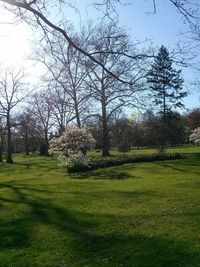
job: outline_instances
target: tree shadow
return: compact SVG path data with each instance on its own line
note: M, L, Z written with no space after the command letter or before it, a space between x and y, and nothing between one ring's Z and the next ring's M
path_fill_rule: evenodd
M138 176L136 176L130 173L135 167L133 163L131 164L126 164L126 166L125 167L121 166L112 167L102 168L85 172L79 173L70 173L69 176L70 177L74 179L99 179L106 180L104 179L111 180L122 180L132 178L141 178ZM126 171L123 170L125 169Z
M161 162L154 162L154 164L160 166L161 167L168 168L172 169L176 171L185 172L185 169L179 168L175 166L177 166L177 162L176 164L174 164L170 162L171 163Z
M167 162L154 162L154 164L164 168L168 168L173 170L176 171L184 173L189 173L200 174L200 167L199 160L189 159L186 160L188 161L179 161L178 163L173 161ZM193 168L199 168L199 171L194 171Z
M50 199L46 199L28 194L35 189L27 188L9 184L1 184L1 187L7 188L13 191L13 197L1 198L1 202L26 205L28 208L16 219L0 221L0 246L1 250L14 249L19 251L23 248L28 249L32 246L32 241L30 235L33 226L41 223L48 226L55 228L59 233L62 245L62 251L58 252L62 254L62 260L67 264L61 266L114 266L134 266L138 267L149 266L156 267L198 266L200 255L189 251L186 245L177 240L172 240L159 236L150 236L143 234L138 234L136 229L132 229L130 234L122 226L122 231L115 233L108 230L102 231L102 227L105 220L115 225L119 217L110 214L106 215L101 213L95 214L85 213L70 211L69 207L60 207L54 204ZM17 264L12 266L23 266L23 255L20 260L16 255ZM70 251L67 255L64 248L69 246L68 239L69 235L71 237L70 242ZM56 257L55 261L48 265L38 265L41 266L59 266ZM42 253L42 249L39 245L37 253ZM128 198L131 192L124 192ZM131 193L133 197L138 197L138 194ZM128 216L123 218L125 221L130 219ZM140 192L140 196L146 194L145 192ZM11 267L13 262L9 262Z
M29 159L22 161L18 160L14 161L14 164L9 164L5 163L0 165L0 168L5 172L9 174L13 172L12 171L16 172L19 171L36 170L40 169L42 171L40 172L52 171L56 170L57 171L63 171L63 168L58 168L57 162L56 161L52 159L52 160L52 164L48 164L51 162L51 160L41 160L40 158L36 159L34 157L34 161L31 157L29 161Z

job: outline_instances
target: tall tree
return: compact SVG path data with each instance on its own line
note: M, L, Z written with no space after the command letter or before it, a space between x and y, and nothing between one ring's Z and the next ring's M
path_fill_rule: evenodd
M141 82L146 74L143 67L143 58L137 57L137 52L133 49L133 45L130 41L126 33L123 29L116 29L115 25L111 24L105 25L99 25L95 31L95 35L91 38L90 49L96 56L103 66L111 72L115 72L120 79L128 78L131 82L132 86L120 82L102 68L90 61L87 62L88 72L88 85L91 90L92 97L96 104L94 114L99 117L102 125L102 156L109 156L109 122L112 118L112 115L117 111L133 103L133 99L135 100L137 93L142 91L143 87ZM128 58L124 55L128 50L132 55L132 57Z
M43 64L47 69L47 79L51 81L51 88L55 88L54 92L61 101L61 94L65 99L65 108L68 108L69 114L72 116L68 119L74 119L77 125L80 127L82 123L82 116L86 111L89 107L88 100L90 96L90 91L88 87L85 82L85 79L87 75L85 68L85 56L71 46L67 44L63 38L54 32L54 33L42 47L40 43L40 47L39 50L36 46L35 53L35 59ZM80 47L87 46L87 35L86 37L83 31L81 34L74 34L76 41ZM69 25L69 31L72 32L72 30Z
M184 107L182 100L186 95L187 97L187 92L183 90L183 79L181 76L181 70L177 70L172 67L173 63L173 59L171 58L167 49L163 46L161 46L157 55L154 60L154 62L151 67L147 75L147 81L149 84L152 91L153 102L157 107L160 114L162 114L163 121L162 132L162 136L160 146L160 153L164 152L166 148L166 134L167 128L166 117L169 112L174 108L180 108Z
M38 126L37 120L33 117L33 113L31 109L30 108L26 108L19 114L17 114L16 121L16 128L17 132L20 137L20 141L21 141L24 148L23 151L25 151L26 155L29 155L30 150L31 151L33 152L38 149L43 139L42 132L42 128L39 124Z
M7 70L2 70L0 74L0 106L3 112L2 115L5 117L6 121L7 143L7 163L13 163L12 154L12 147L11 132L12 124L11 120L13 111L16 106L27 97L27 93L23 92L25 91L24 74L22 70L6 69ZM27 92L27 88L26 87L26 92Z
M73 106L71 104L71 100L69 96L66 91L67 90L63 90L63 87L60 87L56 82L53 87L49 89L49 96L52 100L53 98L52 105L52 120L55 121L55 126L59 134L61 134L64 130L66 125L75 119Z
M44 144L42 144L42 154L44 155L48 155L49 139L50 134L50 130L53 126L54 125L54 121L52 121L53 104L54 100L50 96L48 91L41 91L37 93L33 93L31 101L33 118L35 118L41 127L44 140Z

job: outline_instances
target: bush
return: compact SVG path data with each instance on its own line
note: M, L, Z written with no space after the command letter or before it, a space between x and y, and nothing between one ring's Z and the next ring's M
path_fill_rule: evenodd
M80 128L76 126L67 126L61 136L52 139L49 143L50 149L50 153L54 153L58 154L58 160L60 161L60 165L69 167L69 169L73 167L73 168L77 166L78 169L80 164L80 166L88 166L90 161L86 154L87 151L93 149L95 145L95 141L92 136L90 132L84 127Z
M189 138L191 142L195 143L193 144L198 144L199 146L200 142L200 127L197 128L192 131L192 133Z
M82 166L80 165L76 167L74 166L68 167L68 171L69 173L82 172L96 169L100 168L104 168L109 167L116 166L129 163L146 162L161 161L166 160L170 160L183 158L183 156L182 155L178 153L173 153L175 154L165 154L145 155L139 155L133 156L126 158L116 158L104 160L97 162L91 162L89 166L83 165Z

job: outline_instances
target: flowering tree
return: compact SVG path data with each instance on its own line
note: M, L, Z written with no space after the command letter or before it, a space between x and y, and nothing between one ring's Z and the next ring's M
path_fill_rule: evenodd
M192 131L192 133L189 138L191 142L192 142L199 145L200 143L200 127L198 127Z
M50 153L54 153L58 154L58 158L60 162L60 165L65 166L73 165L74 166L81 165L88 166L88 165L90 161L88 157L86 156L86 152L94 148L95 144L95 141L88 129L85 127L80 128L77 126L66 126L64 131L60 137L57 137L50 140L49 145L50 149Z

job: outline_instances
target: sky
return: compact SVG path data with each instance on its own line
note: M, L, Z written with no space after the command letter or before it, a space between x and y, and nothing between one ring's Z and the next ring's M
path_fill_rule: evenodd
M181 17L168 1L164 0L158 1L157 9L156 14L149 14L149 11L153 10L152 1L139 1L135 1L135 4L131 6L122 8L120 10L120 20L122 24L126 25L130 30L132 36L137 38L140 40L145 40L145 38L151 39L153 45L160 47L163 43L170 51L177 47L177 43L183 41L185 42L188 41L187 37L182 33L188 30ZM190 93L183 101L187 109L191 109L194 107L200 107L200 89L191 85L192 80L198 78L198 75L194 69L190 68L183 68L182 70L186 88L190 88Z
M29 77L29 82L37 84L38 82L38 78L41 72L41 68L35 68L35 63L29 59L32 54L32 44L34 39L33 32L28 25L24 23L18 22L12 13L4 9L0 5L0 64L0 68L7 67L22 68L27 76Z
M186 26L183 22L180 15L176 11L166 0L159 0L158 2L156 14L150 14L153 9L152 0L135 0L133 5L123 6L118 6L119 20L121 25L127 28L128 31L133 39L137 39L143 41L147 38L151 40L154 46L158 46L165 45L169 50L174 48L179 40L183 40L184 36L180 33L187 30ZM28 71L32 73L32 76L40 75L41 69L33 64L30 60L26 60L31 53L31 44L34 39L33 33L26 24L20 24L16 25L10 24L5 24L5 22L11 22L14 20L9 11L5 11L0 5L0 36L1 40L0 45L0 62L8 65L13 64L17 66L24 66ZM80 0L74 1L74 3L78 8L80 12L76 12L72 9L66 10L67 17L70 21L75 23L77 28L83 20L92 19L96 22L100 16L100 14L92 8L88 6L89 0ZM188 109L192 109L194 107L200 107L200 89L199 91L189 85L188 81L196 78L196 75L192 69L183 69L184 78L186 82L186 86L190 88L190 95L183 101Z

